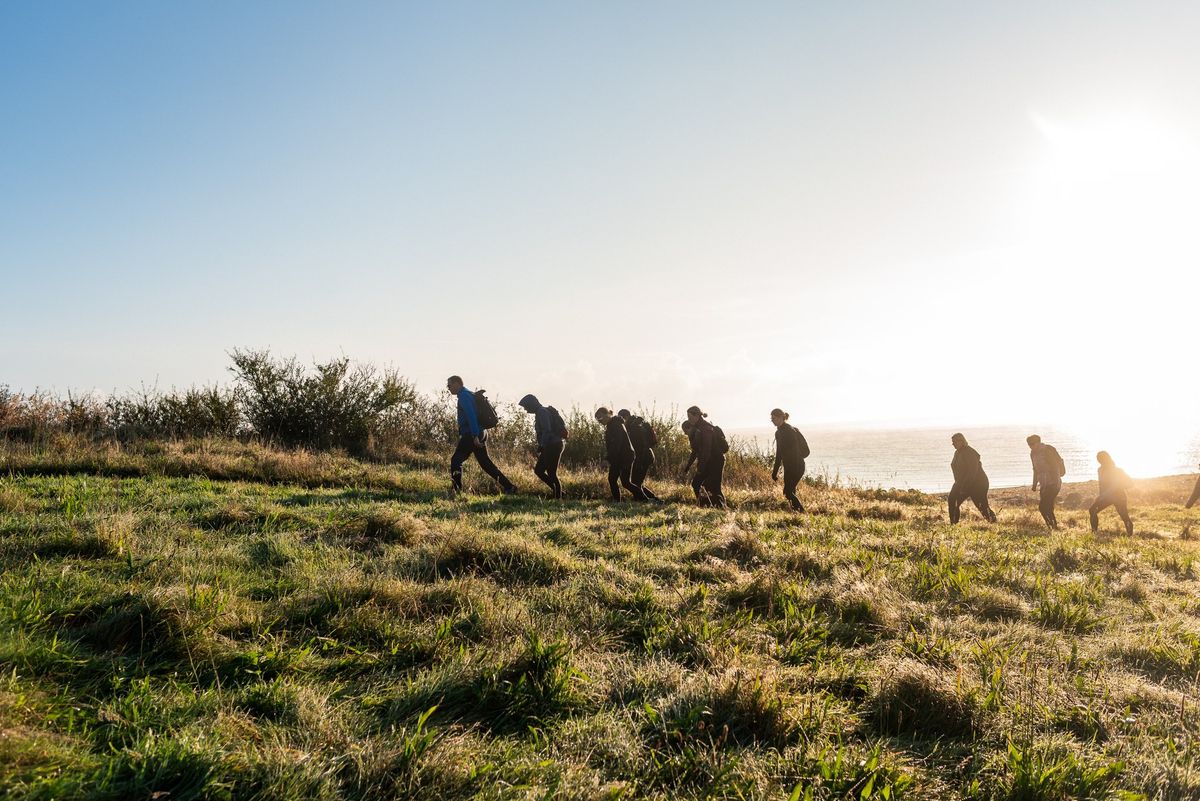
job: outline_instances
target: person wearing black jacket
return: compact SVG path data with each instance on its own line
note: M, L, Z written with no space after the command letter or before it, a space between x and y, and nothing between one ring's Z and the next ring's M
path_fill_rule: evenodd
M559 465L565 446L561 419L552 407L543 406L534 395L528 394L519 401L519 405L529 413L534 415L534 431L538 457L534 467L535 476L550 488L553 498L562 499L562 487L557 475Z
M776 453L772 476L773 481L778 481L780 466L784 471L784 484L783 493L794 511L803 512L804 508L797 496L796 489L805 472L805 459L809 454L809 447L801 432L787 422L789 415L777 407L770 412L771 421L776 427Z
M957 432L950 438L955 451L951 466L954 482L948 497L948 509L951 524L957 524L960 519L960 508L963 502L969 498L987 521L995 524L997 517L988 504L989 480L982 467L981 458L978 452L968 444L963 434Z
M608 480L613 501L621 501L620 487L624 487L636 500L643 501L655 500L654 496L643 488L632 482L631 477L635 454L634 449L624 422L619 416L615 415L606 407L600 407L595 413L595 419L606 427L605 436L606 457L609 464Z
M690 419L682 422L681 427L689 442L690 451L688 459L682 470L681 478L687 481L687 476L692 466L698 459L696 430ZM697 500L702 505L707 505L707 498L702 494L704 476L698 471L690 482Z
M718 435L716 427L707 420L707 415L698 406L691 406L687 411L688 420L692 426L694 438L693 450L698 464L696 477L693 481L693 489L699 484L706 491L710 505L723 509L728 508L722 491L723 471L725 466L727 445L722 434Z
M654 433L649 424L643 417L634 415L627 409L621 409L617 414L625 423L635 454L631 477L632 483L638 486L645 487L645 479L655 463L654 443L655 439Z

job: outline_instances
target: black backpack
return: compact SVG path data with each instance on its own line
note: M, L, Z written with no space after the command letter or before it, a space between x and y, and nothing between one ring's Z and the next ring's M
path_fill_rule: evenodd
M810 448L805 438L799 431L800 430L793 428L794 433L797 440L797 444L799 455L801 459L807 459L811 454Z
M1058 473L1060 477L1065 477L1066 473L1066 468L1065 463L1058 451L1052 446L1048 445L1044 445L1050 452L1058 467Z
M485 397L485 390L481 389L473 392L476 416L479 425L482 430L492 429L498 426L499 422L498 416L495 409L489 400Z
M657 434L651 425L643 418L639 416L634 416L630 418L628 427L631 434L631 439L633 438L635 429L638 433L638 438L645 448L650 449L656 448L659 442Z
M559 437L565 441L570 435L564 420L558 410L552 406L546 406L547 410L550 414L551 430Z
M722 429L718 426L714 426L713 445L713 449L720 454L727 454L730 449L729 443Z

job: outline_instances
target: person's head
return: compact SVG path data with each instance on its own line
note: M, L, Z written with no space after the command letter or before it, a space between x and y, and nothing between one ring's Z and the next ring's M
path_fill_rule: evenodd
M952 444L956 450L964 447L967 445L967 441L965 437L962 433L956 433L952 435L951 440Z
M607 424L613 417L611 410L602 406L597 409L595 413L595 419L602 424Z
M456 394L462 390L464 386L463 380L460 376L452 375L447 380L446 386L449 393Z
M784 424L789 418L789 414L778 408L776 408L771 410L770 414L770 418L773 424L778 427Z
M1097 462L1103 466L1109 466L1114 463L1110 454L1106 451L1101 451L1096 454Z
M536 412L540 406L538 399L533 394L526 394L517 404L531 414Z
M622 409L617 412L617 416L623 420L627 422L631 419L632 415L629 409Z
M1031 449L1042 443L1039 435L1034 434L1027 437L1026 441L1028 445Z
M707 417L708 415L701 410L698 406L692 406L687 409L687 414L688 420L692 422L694 426L699 423L702 419Z

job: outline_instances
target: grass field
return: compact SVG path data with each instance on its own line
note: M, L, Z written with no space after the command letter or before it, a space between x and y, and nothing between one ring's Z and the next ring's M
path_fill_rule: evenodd
M940 798L1021 799L1200 797L1200 613L1198 549L1180 501L1191 487L1186 477L1147 483L1134 494L1137 537L1125 538L1114 515L1097 536L1087 532L1088 486L1067 488L1059 534L1045 532L1026 492L998 492L1001 524L986 526L971 510L958 528L948 526L940 499L922 495L805 486L806 516L786 514L776 492L733 488L731 513L694 508L681 485L657 484L677 503L656 507L607 503L599 474L571 475L564 503L478 492L450 499L441 466L393 467L209 441L129 451L2 450L0 492L0 796L11 798L281 799L488 798ZM527 469L512 467L524 490L536 491Z

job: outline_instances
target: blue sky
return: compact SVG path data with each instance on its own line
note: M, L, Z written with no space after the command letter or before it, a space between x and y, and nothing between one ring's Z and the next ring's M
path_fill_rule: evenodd
M181 386L223 379L230 347L263 347L309 359L344 354L398 367L431 391L452 371L511 400L530 390L554 403L703 405L722 421L752 425L777 404L810 421L1024 421L1062 417L1189 419L1198 387L1188 368L1199 249L1190 230L1196 203L1200 13L1193 4L719 3L220 3L6 3L0 9L0 271L8 300L0 333L0 382L19 388L122 390L140 385Z

